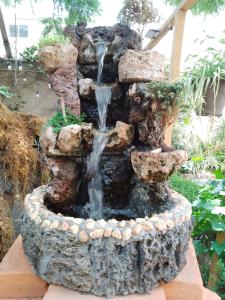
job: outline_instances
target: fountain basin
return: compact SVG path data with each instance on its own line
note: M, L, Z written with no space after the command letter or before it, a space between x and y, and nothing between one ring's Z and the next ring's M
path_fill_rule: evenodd
M172 199L175 205L164 212L149 217L118 221L114 219L108 220L97 220L66 217L61 214L56 214L47 209L44 203L47 186L41 186L25 197L25 206L21 232L23 239L24 251L29 258L38 275L51 284L61 285L82 292L91 293L95 295L111 297L119 294L125 295L137 292L145 293L156 287L161 280L166 282L172 280L183 267L185 263L191 227L191 204L182 196L172 191Z

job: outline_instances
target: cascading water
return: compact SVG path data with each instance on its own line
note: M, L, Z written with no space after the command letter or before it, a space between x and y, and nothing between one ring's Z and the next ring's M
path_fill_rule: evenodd
M105 55L107 51L107 47L108 48L106 43L102 41L99 41L96 45L96 53L98 65L97 82L99 85L101 82L101 78L104 62Z
M100 158L107 142L106 127L107 107L111 100L111 87L106 86L102 87L97 87L95 92L98 110L99 118L99 132L96 133L94 137L93 150L89 158L87 170L88 175L91 179L88 184L89 204L90 213L90 217L94 219L99 219L103 217L103 191L102 180L99 167ZM96 54L98 61L98 71L97 82L100 83L103 66L105 54L107 50L106 44L101 42L97 44Z

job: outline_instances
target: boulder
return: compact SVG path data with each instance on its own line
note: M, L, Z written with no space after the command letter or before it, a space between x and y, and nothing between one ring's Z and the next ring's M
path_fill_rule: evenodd
M132 125L127 124L120 121L117 121L116 123L116 127L108 132L108 140L105 148L109 151L120 151L124 150L131 145L133 140L134 134L134 130Z
M80 167L72 159L66 158L59 158L49 159L49 167L51 171L52 177L46 191L46 200L52 205L57 207L60 206L66 206L69 204L75 203L79 198L80 174Z
M165 131L168 126L173 122L176 116L178 108L177 104L178 98L178 92L175 92L176 88L172 84L161 82L154 82L150 83L136 83L132 84L127 94L128 109L128 113L129 123L134 124L137 130L138 134L137 138L140 144L149 145L153 148L158 148L162 147L164 140ZM154 84L156 87L155 89Z
M132 50L127 50L126 54L121 57L118 68L119 76L119 82L148 82L153 80L157 80L156 81L165 79L164 73L165 61L164 56L155 51L147 50L136 51Z
M174 150L176 151L157 153L149 151L133 151L131 154L131 161L133 169L135 173L141 180L146 181L150 183L156 183L166 181L168 178L170 176L181 167L184 162L189 158L186 152L181 150Z
M39 50L39 61L41 65L47 73L51 74L57 70L59 68L65 68L73 66L75 66L77 61L78 52L76 48L71 44L57 44L59 45L45 46Z
M88 150L92 149L93 142L94 138L94 129L92 123L82 123L81 128L82 142L83 148L84 150Z
M71 65L67 67L61 67L56 70L50 77L49 79L52 87L58 96L63 98L65 103L65 108L69 108L70 112L76 114L74 115L79 115L80 113L80 100L78 94L77 78L77 74L76 69L74 65Z
M63 153L67 153L71 154L74 152L81 150L82 147L81 142L81 133L82 129L80 125L74 124L76 125L70 125L63 127L59 134L58 138L58 142L57 144L59 151Z
M174 205L171 202L171 193L167 182L163 182L155 183L144 182L135 176L134 176L131 181L129 201L129 204L131 208L135 213L138 217L143 217L152 215L154 213L160 213L168 209L170 205Z
M84 78L86 79L81 79L78 81L79 93L80 96L87 99L95 99L95 85L93 80L89 78Z
M45 150L47 152L51 152L55 148L57 141L57 134L54 132L52 127L50 126L43 128L40 137L40 141L39 139L42 149Z

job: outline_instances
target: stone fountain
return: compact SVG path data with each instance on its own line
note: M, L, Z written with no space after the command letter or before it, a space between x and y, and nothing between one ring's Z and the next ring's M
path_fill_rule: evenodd
M22 232L24 250L39 275L49 283L59 285L82 292L109 297L134 293L146 293L158 285L160 281L168 282L174 278L186 263L186 256L191 228L191 206L185 198L171 190L167 183L167 178L184 163L187 158L186 152L176 150L163 144L165 130L176 114L179 92L177 85L164 82L164 65L162 56L155 52L141 50L141 40L137 33L125 25L118 24L112 27L86 28L85 23L65 28L65 34L70 37L73 45L49 46L40 52L40 60L50 74L50 81L57 94L65 99L65 106L75 113L84 112L87 117L86 124L65 126L56 135L50 127L44 129L41 138L42 148L47 155L52 177L48 185L37 188L25 198L25 209L23 217Z

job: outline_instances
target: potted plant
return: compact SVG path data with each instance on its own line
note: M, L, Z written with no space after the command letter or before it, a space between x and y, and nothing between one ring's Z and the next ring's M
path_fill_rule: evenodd
M205 51L205 53L202 58L195 55L189 56L188 60L191 61L191 66L187 68L183 74L182 79L184 86L184 97L186 104L197 111L201 115L214 115L221 116L225 105L225 54L224 50L218 50L212 47L208 47ZM202 45L205 40L201 40L199 45ZM219 41L224 44L225 40L223 39Z

